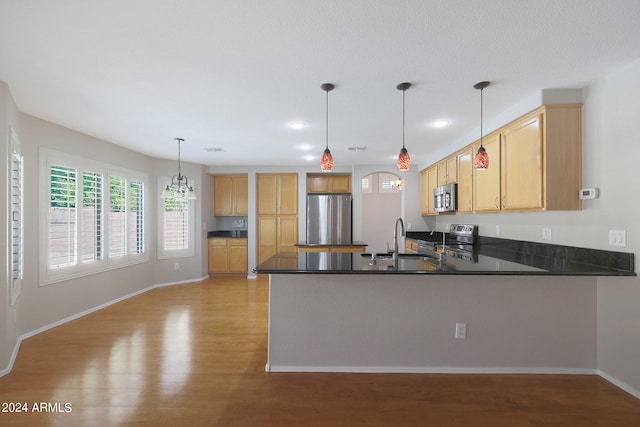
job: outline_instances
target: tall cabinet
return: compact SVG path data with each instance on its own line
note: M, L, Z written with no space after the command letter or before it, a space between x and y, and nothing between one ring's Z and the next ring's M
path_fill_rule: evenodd
M298 174L257 174L257 263L259 264L278 253L297 252L296 244L298 240Z

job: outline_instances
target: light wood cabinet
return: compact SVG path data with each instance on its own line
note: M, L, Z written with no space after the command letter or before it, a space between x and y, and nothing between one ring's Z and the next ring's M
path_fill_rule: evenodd
M297 174L257 174L258 215L297 215L298 211L298 197Z
M210 274L246 274L248 270L248 262L247 239L243 238L211 238L209 240L208 263L208 269Z
M457 182L457 157L454 155L449 157L438 162L437 166L438 186Z
M307 193L351 193L351 175L325 174L307 174Z
M473 211L473 147L468 147L457 154L457 190L458 212L463 213L468 213Z
M542 159L543 151L542 114L537 114L518 121L504 129L501 133L501 209L510 210L538 210L543 208L543 168Z
M248 178L245 176L214 176L214 216L248 216Z
M473 169L473 207L476 212L495 212L500 210L501 194L501 159L500 133L494 133L483 138L483 145L489 156L489 167L486 169ZM480 141L472 147L474 156L480 145Z
M582 207L577 193L581 187L581 105L552 105L542 107L500 129L486 140L491 140L484 143L490 158L490 167L486 170L474 170L474 208L475 212L562 210L578 210Z
M297 252L296 244L298 240L298 195L297 174L257 174L257 204L258 208L257 231L257 260L258 264L279 253Z
M434 209L434 204L433 189L438 186L438 171L437 164L421 171L421 214L424 216L433 215L437 215Z

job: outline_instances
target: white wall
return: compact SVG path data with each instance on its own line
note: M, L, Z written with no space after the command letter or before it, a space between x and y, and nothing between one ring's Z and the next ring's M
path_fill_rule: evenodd
M589 86L585 92L584 123L584 185L600 187L603 195L584 215L590 219L586 229L595 233L598 246L606 248L606 244L602 244L608 229L623 229L627 231L627 247L622 250L635 253L637 269L640 246L640 180L637 173L640 156L640 128L638 124L640 112L640 59ZM640 398L640 278L598 278L598 368L608 376L635 390Z

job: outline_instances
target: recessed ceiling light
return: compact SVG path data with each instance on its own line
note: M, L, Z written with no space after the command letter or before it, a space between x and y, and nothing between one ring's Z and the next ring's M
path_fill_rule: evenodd
M203 149L208 152L224 152L225 150L223 148L219 147L207 147Z
M314 160L316 157L312 155L308 155L304 157L305 160L310 161Z
M432 126L438 128L446 127L447 126L451 123L449 120L443 119L439 119L432 122Z
M350 146L345 148L347 149L347 150L355 152L360 151L366 151L367 147L365 146Z
M311 145L307 144L302 144L297 147L300 149L306 151L311 149Z
M306 123L302 121L291 121L293 122L289 122L288 126L293 129L299 130L307 127L307 123Z

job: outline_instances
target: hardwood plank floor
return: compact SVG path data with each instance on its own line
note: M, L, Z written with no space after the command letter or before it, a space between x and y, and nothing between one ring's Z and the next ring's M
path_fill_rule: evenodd
M0 379L0 403L27 403L29 413L0 413L0 426L125 426L129 425L258 426L523 426L640 426L640 401L597 376L545 375L313 374L293 373L266 373L268 284L266 279L215 278L204 282L155 289L23 341L12 373ZM35 412L32 407L42 402L53 412Z

